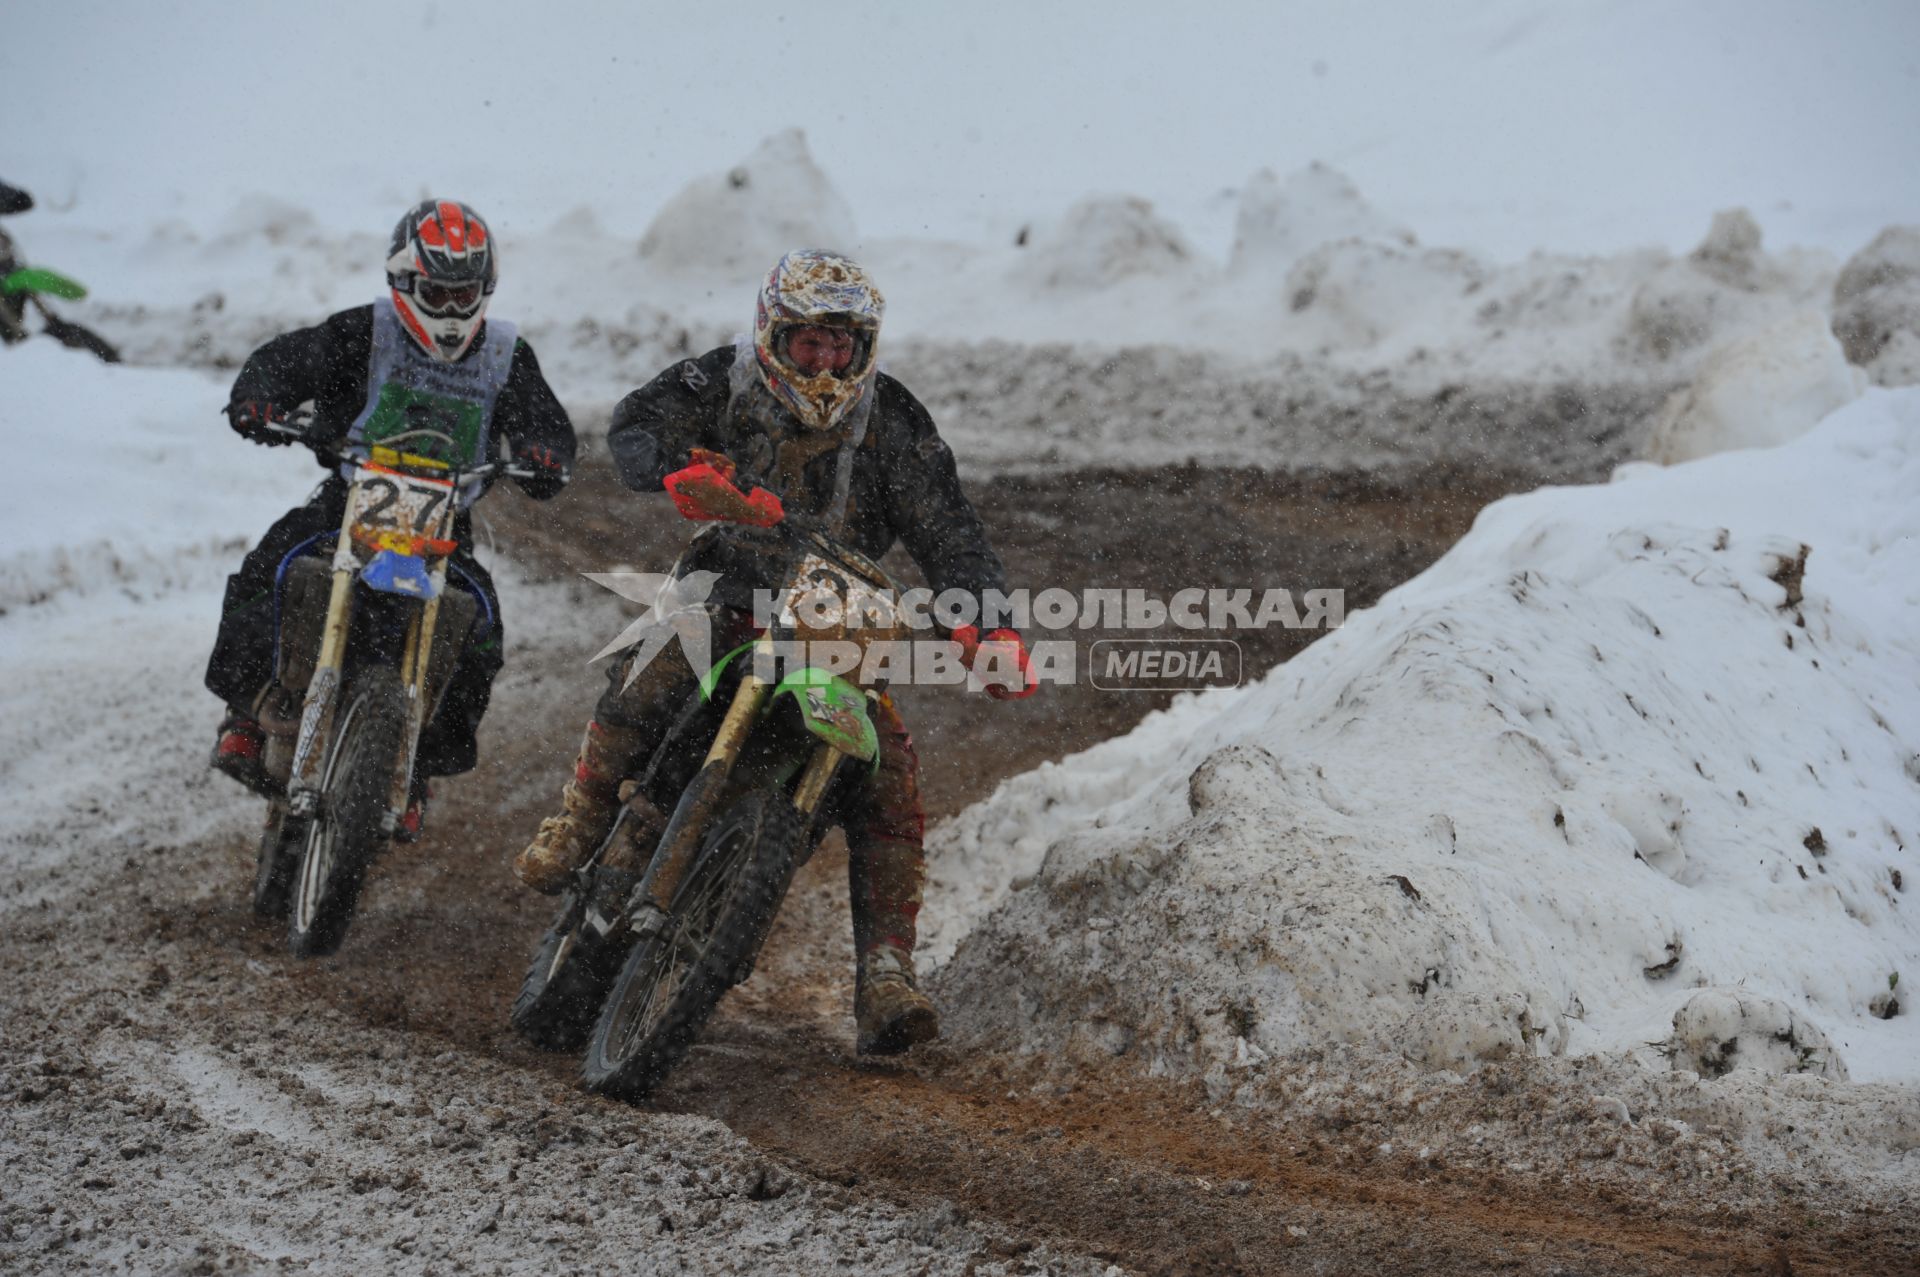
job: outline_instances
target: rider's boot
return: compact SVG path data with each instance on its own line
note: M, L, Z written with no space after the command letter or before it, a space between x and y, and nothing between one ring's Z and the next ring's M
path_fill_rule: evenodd
M860 958L855 1001L858 1054L895 1055L939 1036L939 1018L930 1000L917 988L912 953L889 943L876 944Z
M250 716L232 710L218 727L219 735L210 760L210 766L234 779L255 793L270 795L275 787L265 764L266 739L259 722Z
M393 838L399 844L412 844L418 842L423 832L425 815L431 796L431 787L427 780L416 773L412 778L408 804Z
M522 884L543 894L556 894L564 890L574 870L584 863L610 831L619 810L619 784L641 756L646 743L643 734L633 729L607 725L590 721L577 758L574 774L563 790L561 814L544 820L532 841L516 858L512 869Z
M939 1018L931 1002L917 987L912 953L917 939L917 920L925 879L924 851L918 839L877 835L872 828L857 830L850 844L849 868L855 941L859 956L855 1001L858 1053L890 1056L939 1036Z

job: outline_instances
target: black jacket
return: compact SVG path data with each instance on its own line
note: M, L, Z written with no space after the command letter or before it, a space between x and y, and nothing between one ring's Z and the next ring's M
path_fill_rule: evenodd
M804 431L787 413L779 412L770 424L732 403L731 372L737 348L725 346L672 366L616 405L607 441L623 483L637 491L658 491L666 475L690 464L695 446L725 454L737 464L742 488L757 483L774 491L788 508L818 514L832 505L840 433ZM902 384L878 372L866 433L852 465L844 537L854 548L877 561L897 542L903 543L936 592L957 588L974 594L1005 589L1004 570L958 480L954 459L925 409ZM730 563L690 560L682 568L706 567L729 574Z
M315 327L294 330L271 339L248 358L233 386L231 402L257 401L288 410L310 399L315 403L315 419L308 432L318 440L336 443L345 437L367 401L373 329L372 304L336 313ZM569 418L542 375L532 348L522 339L516 345L505 386L497 401L490 426L489 455L497 455L502 436L519 445L547 446L570 467L578 445ZM543 500L557 494L563 484L557 477L517 481L530 496Z

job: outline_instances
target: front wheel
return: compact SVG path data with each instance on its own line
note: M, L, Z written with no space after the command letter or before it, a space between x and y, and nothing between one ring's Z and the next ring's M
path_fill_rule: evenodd
M640 1099L661 1083L689 1047L727 989L745 977L766 936L791 877L805 823L783 790L770 787L739 800L720 817L709 833L665 926L633 946L595 1023L583 1064L583 1082L593 1091L628 1099Z
M397 672L377 665L360 671L346 689L323 766L317 810L307 824L305 844L294 880L290 924L290 948L297 957L308 958L332 954L344 940L366 872L384 836L383 824L403 730L405 701Z

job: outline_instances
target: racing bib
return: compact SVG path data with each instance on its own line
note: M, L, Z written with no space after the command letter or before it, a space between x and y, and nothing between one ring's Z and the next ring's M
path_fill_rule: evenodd
M405 332L389 298L382 298L373 306L374 332L369 367L367 401L348 432L351 442L373 445L410 431L431 431L444 438L417 436L400 445L405 453L432 458L457 468L468 468L489 459L492 413L509 375L518 332L508 321L489 318L479 341L460 362L447 365L424 352ZM464 488L459 501L463 508L478 497L478 486Z

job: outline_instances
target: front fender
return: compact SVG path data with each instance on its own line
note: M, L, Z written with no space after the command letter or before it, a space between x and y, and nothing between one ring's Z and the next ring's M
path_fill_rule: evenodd
M360 580L370 588L378 591L421 600L432 599L440 592L423 558L382 549L360 570Z
M792 696L808 729L836 750L863 761L878 764L877 731L868 712L866 694L846 679L816 667L803 667L789 673L775 688L770 704L785 696Z

